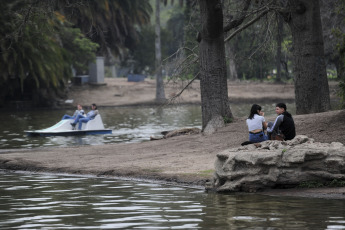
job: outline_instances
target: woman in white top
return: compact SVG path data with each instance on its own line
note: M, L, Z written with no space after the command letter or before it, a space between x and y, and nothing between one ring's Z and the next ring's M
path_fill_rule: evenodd
M258 104L253 104L248 118L246 121L248 127L249 133L249 141L253 143L261 142L264 141L268 140L268 136L264 134L264 130L267 129L267 124L265 121L264 114L261 110L261 106L257 105Z

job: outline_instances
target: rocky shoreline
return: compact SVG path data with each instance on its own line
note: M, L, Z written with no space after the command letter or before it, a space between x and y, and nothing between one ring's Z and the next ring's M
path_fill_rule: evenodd
M277 188L292 188L304 186L344 186L345 190L345 172L344 168L345 162L345 146L339 142L325 143L315 142L314 140L303 135L298 135L293 140L287 141L267 141L225 150L217 154L217 159L215 163L215 174L213 182L208 185L207 189L222 192L232 192L236 191L255 192L266 189Z

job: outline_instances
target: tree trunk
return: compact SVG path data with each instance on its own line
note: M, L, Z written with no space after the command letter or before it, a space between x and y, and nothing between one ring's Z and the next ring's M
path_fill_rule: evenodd
M344 55L341 55L341 56L338 60L334 61L336 67L337 73L337 79L343 82L345 82L345 69L344 62L345 64L345 59Z
M276 82L281 82L281 52L282 46L283 28L283 21L282 16L278 14L277 17L277 22L278 20L277 27L277 48L276 61L277 69Z
M160 35L161 31L160 22L160 0L156 0L156 4L155 6L156 10L155 21L155 45L156 65L156 102L160 103L164 103L166 100L165 96L163 78L162 73L161 52L161 39Z
M201 29L200 54L200 82L201 92L202 114L202 130L207 134L213 133L218 128L224 126L224 120L229 120L233 118L229 104L226 72L225 51L223 27L223 19L222 6L220 0L199 0L201 20L202 30Z
M227 57L228 59L229 79L232 81L234 81L238 80L238 76L235 61L235 57L231 47L230 43L226 43L225 45Z
M298 114L306 114L326 111L330 109L330 102L329 89L324 56L324 49L320 14L319 1L301 0L289 0L293 8L290 19L288 22L292 33L293 43L293 58L294 66L295 88L296 112Z

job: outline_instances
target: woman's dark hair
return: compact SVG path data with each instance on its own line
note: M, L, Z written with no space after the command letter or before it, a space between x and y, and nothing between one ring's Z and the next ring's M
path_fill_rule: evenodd
M96 107L94 108L97 109L97 105L93 103L92 106Z
M248 118L249 119L253 119L254 115L257 114L259 115L258 110L261 111L261 109L262 109L260 105L254 104L253 104L251 108L250 114Z

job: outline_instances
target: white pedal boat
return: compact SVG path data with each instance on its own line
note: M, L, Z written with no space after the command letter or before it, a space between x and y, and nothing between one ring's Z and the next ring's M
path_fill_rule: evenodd
M71 123L73 122L73 119L68 119L59 121L58 123L50 127L45 129L37 130L29 131L31 130L23 131L29 136L59 136L82 135L86 135L107 134L111 134L113 130L107 129L105 129L100 115L98 114L95 118L91 120L86 123L82 123L82 127L81 130L78 130L78 125L77 123L75 127L72 127Z

